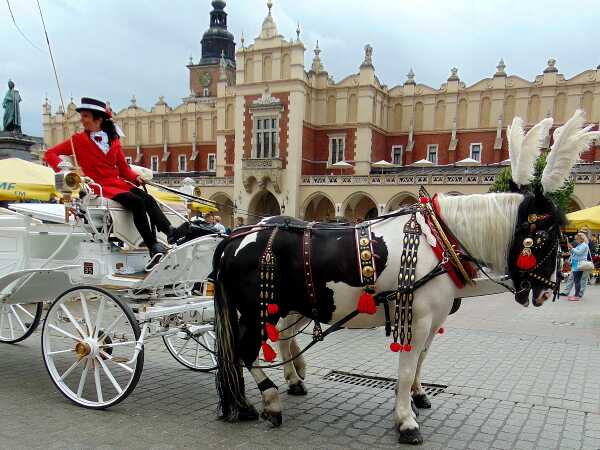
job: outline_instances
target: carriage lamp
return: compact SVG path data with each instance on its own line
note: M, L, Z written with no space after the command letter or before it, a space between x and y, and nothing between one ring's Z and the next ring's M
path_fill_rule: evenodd
M65 223L68 223L69 219L69 212L72 205L72 191L79 187L81 183L81 176L73 170L73 165L68 161L64 160L59 163L58 167L61 171L55 175L55 183L56 189L62 194L62 202L65 207Z

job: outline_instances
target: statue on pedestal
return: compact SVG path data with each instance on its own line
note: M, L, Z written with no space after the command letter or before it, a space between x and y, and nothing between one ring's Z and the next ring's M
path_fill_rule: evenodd
M4 98L2 105L4 109L3 126L3 131L8 132L15 132L21 135L21 117L19 104L21 101L19 91L14 89L15 85L13 81L9 79L8 84L9 89Z

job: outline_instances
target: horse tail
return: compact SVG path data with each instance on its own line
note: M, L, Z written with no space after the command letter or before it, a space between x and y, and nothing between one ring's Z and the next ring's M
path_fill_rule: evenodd
M217 272L214 295L215 325L217 360L216 387L219 398L219 417L228 421L235 421L246 412L254 409L248 403L245 396L245 389L239 350L239 327L237 310L233 302L227 300L222 279Z

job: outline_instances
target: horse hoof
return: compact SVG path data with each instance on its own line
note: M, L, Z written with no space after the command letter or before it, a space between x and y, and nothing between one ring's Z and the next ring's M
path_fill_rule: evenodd
M416 406L415 402L413 398L411 398L411 408L413 413L415 417L415 418L419 416L419 411L417 408L417 404Z
M265 420L271 423L273 427L277 427L281 426L282 422L282 414L281 412L277 413L269 413L265 411L261 412L261 417Z
M418 428L414 428L416 429L399 430L399 440L398 438L399 443L415 445L423 444L423 438Z
M422 393L424 394L416 394L412 397L414 404L417 408L424 409L430 409L432 405L429 399L426 394Z
M302 396L307 395L307 390L303 382L301 381L300 381L296 383L288 386L288 391L287 391L289 395L298 396Z
M238 414L238 420L243 421L251 421L258 420L259 416L258 412L257 411L254 406L250 405L246 408L240 409L239 413Z

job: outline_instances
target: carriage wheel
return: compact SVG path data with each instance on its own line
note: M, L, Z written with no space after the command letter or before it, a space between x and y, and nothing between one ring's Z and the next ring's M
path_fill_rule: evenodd
M136 342L140 335L140 328L131 310L117 298L104 290L94 287L85 286L70 289L57 298L52 304L45 319L42 332L42 348L45 364L52 380L61 393L77 405L92 409L105 409L118 403L124 399L132 392L139 380L143 367L143 348L135 358Z
M170 353L179 363L192 370L202 372L208 372L216 369L217 365L216 357L214 353L216 337L212 326L208 329L201 327L196 331L194 331L194 325L191 325L191 334L194 339L187 334L181 333L163 336L163 340L167 349ZM196 340L203 344L196 342Z
M4 343L13 344L22 341L28 337L36 330L41 318L43 311L43 303L34 303L32 304L0 304L0 343Z

